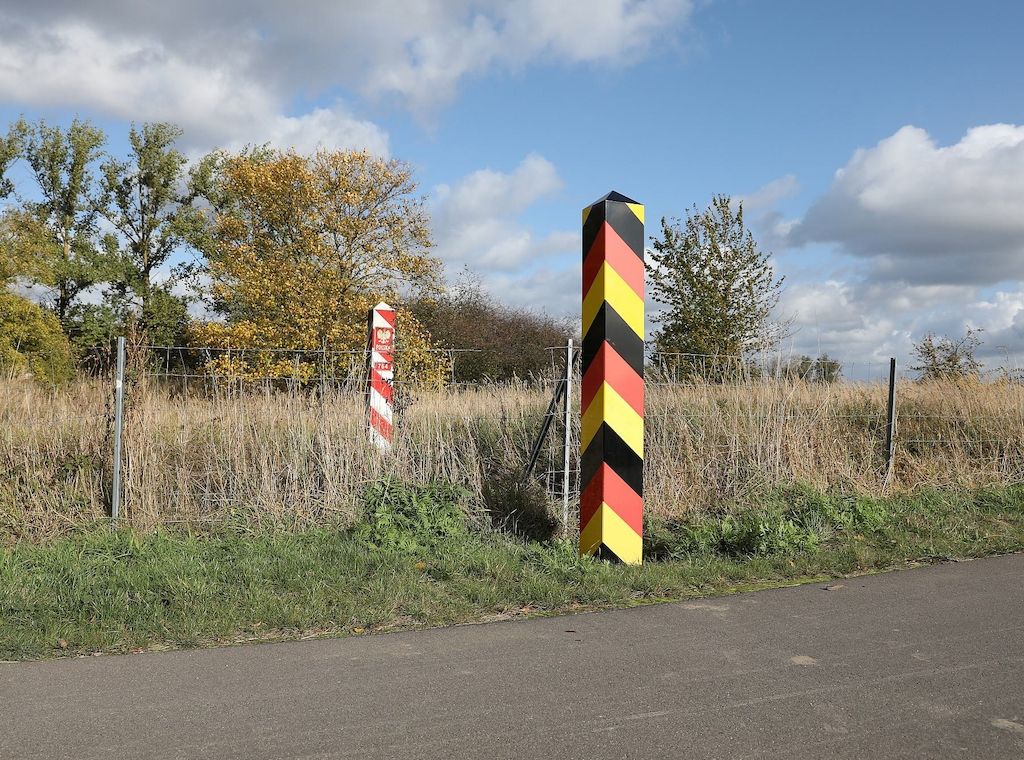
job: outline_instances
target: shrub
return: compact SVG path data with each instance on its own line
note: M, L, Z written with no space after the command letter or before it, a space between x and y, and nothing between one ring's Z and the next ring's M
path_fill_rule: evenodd
M462 539L469 534L464 506L469 494L460 487L445 483L432 483L424 486L408 484L396 479L386 479L367 486L363 494L364 508L362 520L355 529L355 536L373 547L411 551L432 546L445 539Z
M979 336L980 330L969 329L963 337L944 336L940 338L933 333L928 333L914 346L912 352L919 363L910 369L919 372L921 381L979 379L982 365L976 356L982 342Z
M61 329L60 323L54 315L26 298L0 289L0 370L9 375L31 374L37 380L54 384L70 380L74 374L74 363L70 344Z
M499 530L536 541L545 541L554 537L560 525L551 513L548 498L542 485L535 479L524 481L522 467L495 465L488 471L482 487L483 501L494 527Z
M571 332L567 324L543 313L505 306L485 290L479 280L467 274L457 286L436 298L423 298L408 304L415 317L428 331L438 346L448 349L472 349L454 355L453 377L456 382L473 383L489 380L505 381L514 378L525 379L550 372L553 358L547 347L563 346Z
M802 484L789 484L753 498L756 507L735 505L725 514L700 516L689 519L664 522L651 519L645 526L646 553L650 556L677 559L695 553L747 556L786 555L817 548L837 533L853 531L871 532L880 529L891 515L882 500L857 495L825 493Z

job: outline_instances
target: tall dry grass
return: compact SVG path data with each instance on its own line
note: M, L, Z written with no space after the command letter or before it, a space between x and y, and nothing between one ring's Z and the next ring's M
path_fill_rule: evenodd
M504 497L494 485L514 483L525 462L551 390L525 385L411 393L399 411L395 450L388 458L377 455L365 442L363 397L343 390L316 392L283 389L236 393L206 393L193 386L187 394L151 380L132 386L127 403L125 516L141 528L172 521L239 519L253 522L353 520L363 485L388 475L414 481L445 480L462 484L482 507ZM792 481L871 494L928 485L971 486L1024 480L1024 389L1017 383L900 383L897 452L893 478L885 485L885 387L870 383L811 384L759 378L737 384L649 385L646 408L646 507L651 516L669 517L738 500L755 500L766 488ZM21 379L0 381L0 532L7 536L46 536L107 512L109 474L108 382L85 381L54 390ZM561 469L560 432L555 430L538 466L541 473Z
M488 470L518 464L532 430L537 407L545 403L541 394L511 388L508 393L485 387L452 393L420 392L398 414L395 448L386 458L368 446L364 401L360 394L342 391L311 395L301 392L270 392L212 397L174 397L151 387L132 409L127 435L126 504L131 518L145 526L168 520L192 520L241 513L249 519L294 519L309 521L337 517L352 519L363 487L388 475L419 482L438 480L458 482L480 497Z
M882 383L817 384L766 379L734 384L703 384L649 388L646 409L646 506L651 512L668 518L690 509L750 498L781 482L799 481L824 490L835 488L876 495L887 489L907 490L925 486L976 486L1020 481L1024 476L1024 390L1019 384L945 382L924 384L907 381L898 383L896 451L892 476L886 481L886 386Z
M103 516L107 508L111 466L108 411L110 391L108 382L88 380L57 388L47 388L29 378L0 378L0 536L49 535L70 528L82 521Z

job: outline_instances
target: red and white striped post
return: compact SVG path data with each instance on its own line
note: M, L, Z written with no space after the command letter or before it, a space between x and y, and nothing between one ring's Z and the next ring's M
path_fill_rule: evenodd
M391 450L393 433L393 395L395 324L395 310L382 301L370 310L369 317L368 429L371 442L380 452L387 452Z

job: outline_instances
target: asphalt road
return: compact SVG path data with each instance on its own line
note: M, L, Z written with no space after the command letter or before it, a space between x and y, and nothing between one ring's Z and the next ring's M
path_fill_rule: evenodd
M808 586L622 611L357 638L118 657L0 665L0 758L463 758L945 758L1022 758L1024 749L1024 554L914 570Z

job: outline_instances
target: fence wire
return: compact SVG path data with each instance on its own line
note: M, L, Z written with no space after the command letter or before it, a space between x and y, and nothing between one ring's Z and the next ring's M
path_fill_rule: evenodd
M395 450L384 458L367 445L365 351L135 346L128 363L125 421L125 515L139 524L217 520L351 520L366 486L388 476L418 483L455 482L498 523L514 522L539 509L560 522L566 489L570 506L567 532L574 532L579 493L580 350L573 353L570 429L559 412L540 450L533 476L526 483L522 475L550 397L566 375L564 346L536 347L548 353L543 368L524 378L458 380L454 371L430 385L402 375L401 354L396 357ZM756 490L793 481L879 494L886 487L910 488L932 484L1024 481L1024 385L1004 373L973 383L919 383L904 374L897 379L894 474L886 481L887 362L827 365L808 372L807 362L764 358L745 364L733 357L655 354L648 357L645 415L645 503L653 514L674 515L743 498ZM48 387L8 372L0 412L5 457L14 476L12 488L33 520L73 520L75 515L102 515L109 502L112 377L110 352L89 351L90 365L73 384ZM481 351L474 347L445 348L447 366ZM43 486L31 473L52 472Z

